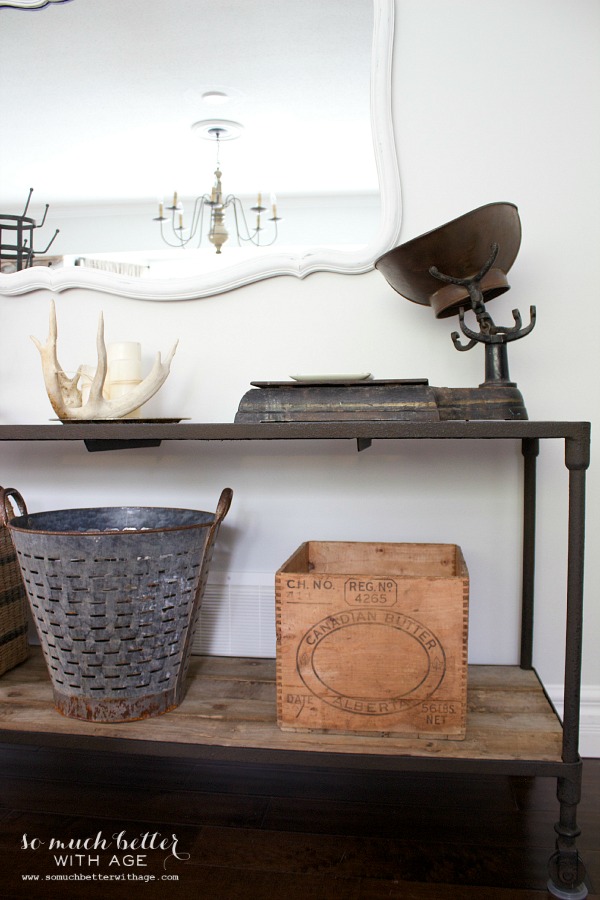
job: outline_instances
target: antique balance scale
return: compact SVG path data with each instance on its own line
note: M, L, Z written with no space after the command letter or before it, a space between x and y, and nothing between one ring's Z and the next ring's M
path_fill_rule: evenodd
M514 325L497 326L485 307L487 302L509 290L507 275L517 256L521 239L521 224L515 204L498 202L485 205L390 251L376 261L375 266L397 292L409 300L432 308L438 319L458 315L459 327L467 342L463 343L458 331L451 335L456 350L465 351L483 343L485 354L485 381L476 388L432 387L426 379L372 380L329 380L269 382L252 382L253 388L242 397L235 420L240 423L357 420L370 421L525 420L527 415L522 396L509 374L507 345L531 332L535 324L535 307L530 307L530 323L524 327L519 310L513 310ZM470 328L465 321L465 313L470 310L474 313L478 330Z

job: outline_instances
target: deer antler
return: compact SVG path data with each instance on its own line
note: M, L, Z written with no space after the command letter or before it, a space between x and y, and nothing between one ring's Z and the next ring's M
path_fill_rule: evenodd
M81 369L81 365L73 378L69 378L60 365L57 355L57 326L55 304L51 301L49 331L45 345L32 335L31 338L40 353L44 380L49 399L57 416L62 419L110 419L123 417L149 400L163 385L170 371L170 366L177 347L178 341L173 346L162 363L160 352L157 353L152 369L148 375L126 395L114 400L108 400L103 397L103 389L107 372L107 356L104 338L104 326L102 312L99 319L96 343L97 347L98 365L91 386L88 400L82 405L81 392L77 386Z

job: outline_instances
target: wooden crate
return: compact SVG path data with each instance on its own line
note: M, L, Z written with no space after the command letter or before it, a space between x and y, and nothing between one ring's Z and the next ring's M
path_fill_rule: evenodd
M460 548L452 544L313 542L305 542L276 573L277 660L277 719L282 730L394 734L464 740L466 725L467 654L469 576Z

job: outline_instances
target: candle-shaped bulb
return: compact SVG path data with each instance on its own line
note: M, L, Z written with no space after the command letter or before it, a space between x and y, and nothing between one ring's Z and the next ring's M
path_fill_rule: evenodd
M173 195L173 207L176 208L177 208L178 202L178 195L176 191L175 191Z
M164 206L162 201L160 201L159 204L159 218L163 219Z
M257 205L259 208L262 204L262 193L260 192L258 192L257 197Z

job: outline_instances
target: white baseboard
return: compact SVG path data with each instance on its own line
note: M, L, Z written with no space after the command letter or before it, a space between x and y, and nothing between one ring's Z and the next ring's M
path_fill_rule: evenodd
M600 758L600 687L583 685L581 692L580 719L580 753L581 757ZM562 716L563 706L563 685L546 685L545 690L560 716Z

